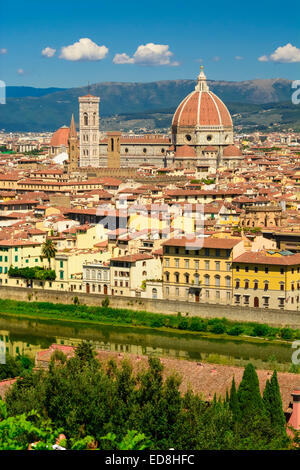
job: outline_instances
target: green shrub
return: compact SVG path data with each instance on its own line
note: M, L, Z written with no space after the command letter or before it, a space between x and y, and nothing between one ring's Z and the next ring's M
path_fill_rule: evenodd
M244 331L244 330L241 325L238 325L234 326L227 331L228 334L233 336L237 336L241 335Z
M189 325L189 322L187 318L183 318L179 321L178 325L178 329L183 330L187 330Z
M107 295L104 300L103 299L101 303L102 307L106 308L108 307L110 302L109 303L109 299Z
M279 333L281 338L286 340L290 340L294 338L294 333L292 329L290 328L281 328L280 333Z
M221 322L219 320L218 324L217 322L211 326L210 331L215 334L221 334L225 333L226 329L225 325Z
M253 328L252 336L256 336L260 337L267 336L270 330L270 329L268 325L260 324L256 324Z
M207 323L203 320L199 318L193 317L190 321L189 326L189 330L194 331L207 331Z

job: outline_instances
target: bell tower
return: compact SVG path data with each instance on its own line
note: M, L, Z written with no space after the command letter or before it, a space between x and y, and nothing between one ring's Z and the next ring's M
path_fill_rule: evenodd
M79 97L79 114L80 136L80 167L85 167L90 166L95 167L99 167L99 107L100 97L93 96L88 93L86 96Z

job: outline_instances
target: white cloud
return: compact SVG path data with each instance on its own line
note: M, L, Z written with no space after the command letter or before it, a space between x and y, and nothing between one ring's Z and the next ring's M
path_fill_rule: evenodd
M273 54L271 54L270 58L272 61L281 62L290 62L288 63L300 62L300 50L296 47L289 43L284 46L280 47L277 48Z
M133 55L133 57L128 56L126 53L116 54L113 60L114 64L133 64L153 66L165 65L174 66L178 66L180 62L172 62L170 58L174 55L169 49L169 45L164 45L151 43L147 43L149 44L139 46L136 51Z
M5 48L1 48L0 51L0 55L2 55L7 54L8 50Z
M218 56L216 56L211 59L216 62L219 61L220 61L221 58Z
M24 73L24 69L20 68L17 70L17 73L20 75L24 75L25 71Z
M258 58L259 61L263 61L264 62L269 61L285 63L295 63L300 62L300 49L294 46L290 43L287 43L287 44L283 46L279 46L270 56L265 55Z
M42 55L46 57L50 58L54 56L56 52L56 49L54 49L50 47L47 47L42 50Z
M129 57L126 53L122 53L120 54L116 54L114 58L113 57L113 62L116 64L129 64L134 63L134 59Z
M235 56L235 60L243 60L244 58L245 57L239 56Z
M77 42L68 46L62 47L61 51L60 58L71 61L90 60L92 61L101 60L105 58L108 52L108 48L104 45L100 46L95 43L89 38L82 38Z
M259 56L258 61L263 62L267 62L269 60L267 56L265 55L264 55L260 57Z

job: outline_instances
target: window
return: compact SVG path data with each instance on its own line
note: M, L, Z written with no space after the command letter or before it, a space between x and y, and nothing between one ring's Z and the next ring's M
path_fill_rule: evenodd
M244 295L244 305L249 305L249 300L250 296L248 295Z
M226 282L226 287L231 287L231 277L230 276L226 276L225 280Z
M175 278L175 282L178 283L179 283L179 273L177 272L175 273L174 274Z
M291 286L291 290L294 291L295 289L294 283L292 283Z
M199 274L196 273L194 277L195 277L195 285L197 285L198 287L199 283Z
M226 263L226 270L229 271L231 270L231 263Z
M231 253L231 252L228 248L226 251L226 256L229 257Z
M269 268L267 267L265 267L265 273L269 273Z
M280 282L280 290L283 291L284 291L284 283L282 282Z
M220 255L220 249L216 249L216 257L219 257Z
M169 296L169 287L166 287L166 295Z
M210 282L210 276L206 274L204 277L205 285L208 286L209 286Z
M63 268L63 261L60 261L60 268Z
M238 304L240 303L240 295L236 294L235 294L234 298L235 296L235 303Z
M185 275L185 281L188 285L189 281L189 275L187 272Z
M15 256L15 262L18 262L18 256Z
M244 288L247 289L249 288L249 280L245 280L245 284Z
M216 287L220 287L220 276L215 276L215 285Z
M206 290L205 292L205 296L208 300L209 296L209 290Z
M258 267L254 267L254 272L257 273L258 271Z
M281 274L284 274L284 268L281 268L280 271Z
M239 272L240 269L239 266L236 266L236 272Z
M205 248L205 256L209 256L210 255L209 248Z
M219 300L220 298L220 291L216 291L216 299Z
M195 269L198 270L199 268L199 261L197 260L195 260Z
M264 290L267 291L269 286L269 282L268 281L264 281Z
M254 283L254 289L257 290L258 288L258 280L255 280Z
M179 266L179 259L177 258L175 258L175 267L178 268Z
M176 288L175 291L175 295L178 296L179 296L179 288Z
M231 297L231 294L228 290L226 293L226 300L229 301L230 301Z
M64 271L60 271L60 279L63 279L64 277Z
M165 253L169 253L169 246L165 246Z
M263 306L268 307L269 305L269 297L263 297Z
M215 262L215 267L216 271L220 271L220 262L218 261Z
M169 282L169 276L170 276L169 272L166 272L165 274L166 282Z
M185 259L185 268L189 268L189 260L187 259Z
M179 247L175 247L175 254L179 254Z
M249 266L245 266L245 272L249 272Z
M235 288L238 289L240 288L240 280L236 280L235 283Z
M165 266L168 267L169 267L169 260L170 262L169 258L165 258Z

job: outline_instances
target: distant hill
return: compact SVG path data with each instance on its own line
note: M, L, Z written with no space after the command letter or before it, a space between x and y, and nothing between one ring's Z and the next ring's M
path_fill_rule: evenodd
M157 128L169 127L171 115L184 97L194 89L196 80L173 80L143 83L101 82L90 86L90 93L100 97L100 112L102 129L106 130L107 124L112 128L122 128L121 121L129 122L136 113L143 116L132 120L137 122L135 127L145 127L142 122L148 121L146 127L152 129L152 123ZM7 105L0 105L0 128L9 131L53 131L63 125L69 125L72 112L78 123L78 97L88 93L87 87L64 89L51 88L43 89L38 89L30 87L7 87ZM250 120L250 124L256 124L256 115L258 111L265 111L265 104L272 108L272 118L271 122L275 122L277 118L291 127L300 120L300 106L291 105L291 81L284 79L270 79L266 80L253 80L240 82L208 81L210 87L227 105L233 114L245 116ZM270 126L264 123L268 112L258 118L261 126ZM238 116L233 120L243 127L243 120ZM159 120L157 114L162 116Z

